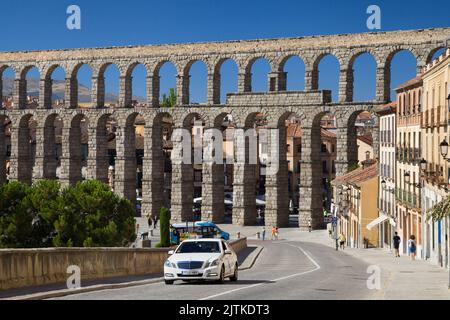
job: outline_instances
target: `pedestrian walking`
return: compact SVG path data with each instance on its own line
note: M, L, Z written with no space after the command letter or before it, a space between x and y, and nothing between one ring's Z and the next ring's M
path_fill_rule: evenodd
M312 224L310 219L308 223L309 232L311 233L312 231Z
M415 260L416 254L416 243L415 239L416 239L414 235L411 235L409 240L408 241L408 247L411 260Z
M271 240L274 240L276 235L276 230L275 226L272 226L271 235Z
M152 226L152 218L150 215L148 218L148 224L149 230Z
M340 247L343 251L345 248L346 237L344 237L346 236L342 233L341 232L338 238L340 246Z
M276 240L279 240L279 230L277 226L275 229L275 236Z
M394 254L395 257L400 257L399 250L401 239L398 235L398 234L396 231L395 234L393 238Z
M157 216L154 216L152 217L153 221L153 229L156 229L158 220Z
M262 240L265 241L266 230L265 227L263 227L261 232L262 236Z

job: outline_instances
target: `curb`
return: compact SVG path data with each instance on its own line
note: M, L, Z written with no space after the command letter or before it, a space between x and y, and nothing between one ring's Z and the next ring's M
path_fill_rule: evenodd
M69 289L57 290L48 292L25 295L18 296L0 299L1 300L17 301L36 300L41 300L62 297L71 295L91 292L104 290L125 288L130 287L139 286L157 283L165 281L163 277L160 277L149 280L145 280L112 284L95 285L93 286L83 287L79 289ZM260 254L263 249L263 246L257 246L257 249L244 261L246 266L244 267L240 267L238 271L243 271L252 268ZM249 263L245 263L248 259L252 259Z
M250 255L239 268L239 271L242 271L247 270L253 267L257 259L264 248L263 246L257 246L255 252ZM248 263L246 263L248 259L251 259L247 266L245 266L243 265Z
M132 282L128 282L113 284L95 285L93 286L83 287L79 289L67 289L52 291L48 292L17 296L13 297L0 299L0 300L8 300L12 301L17 300L41 300L83 293L112 289L117 289L144 285L156 283L164 281L164 277L160 277L149 280L144 280Z

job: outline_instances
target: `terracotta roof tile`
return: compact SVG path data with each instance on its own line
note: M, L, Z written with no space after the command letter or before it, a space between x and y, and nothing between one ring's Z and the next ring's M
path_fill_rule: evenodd
M378 164L376 163L366 168L361 167L346 174L338 177L334 180L332 182L333 185L352 184L358 186L362 183L378 176Z

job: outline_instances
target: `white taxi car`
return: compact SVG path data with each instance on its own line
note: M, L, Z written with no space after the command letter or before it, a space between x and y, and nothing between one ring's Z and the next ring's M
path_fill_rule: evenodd
M226 277L233 281L238 281L238 264L237 255L229 245L223 239L190 239L184 241L173 251L169 251L170 256L164 265L164 273L165 283L169 285L174 283L177 280L189 281L196 280L216 280L222 283Z

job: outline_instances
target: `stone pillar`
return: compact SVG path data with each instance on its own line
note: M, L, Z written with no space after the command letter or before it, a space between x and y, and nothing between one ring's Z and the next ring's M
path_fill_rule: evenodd
M251 92L252 90L252 86L251 82L252 74L251 72L245 73L247 72L243 72L238 74L238 93Z
M159 74L154 76L148 76L147 79L147 99L149 106L154 107L159 107L160 84L160 78Z
M135 141L135 130L134 125L126 127L118 127L116 134L116 148L117 156L115 166L115 174L114 191L119 195L128 199L133 204L133 208L135 207L136 199L136 185L137 173L136 175L137 167Z
M11 128L11 159L10 157L11 164L10 171L12 180L20 181L27 184L31 185L32 181L32 176L33 166L31 153L30 138L30 130L27 122L26 126L20 127L20 126Z
M221 100L221 78L220 73L216 72L214 73L209 73L208 76L208 94L207 100L208 104L212 105L216 104L216 105L221 103L220 98Z
M319 85L318 83L318 79L319 73L318 68L315 68L311 66L306 66L305 73L305 90L308 91L314 90L318 90Z
M387 65L387 67L378 67L376 73L376 98L377 102L382 102L386 103L390 101L390 84L391 78L390 69Z
M19 129L17 125L13 122L11 126L11 145L10 166L10 180L18 181L19 175L19 164L18 153L19 133Z
M233 167L234 171L233 182L233 209L232 213L233 217L233 224L245 226L246 225L255 225L257 216L256 207L256 184L257 164L249 164L249 149L246 142L245 136L236 134L234 138L234 146L236 159ZM245 161L241 161L238 159L245 153Z
M7 150L6 139L5 131L4 118L0 116L0 185L2 185L7 182L6 167L6 154ZM0 78L0 82L1 84L1 80Z
M270 72L268 75L268 92L286 91L287 85L287 73L282 71L277 71L279 72Z
M2 71L0 71L0 108L1 108L5 107L3 105L3 80Z
M309 223L310 221L313 229L319 229L323 227L323 219L322 188L322 177L318 176L322 172L321 168L320 153L321 142L320 127L315 128L307 127L302 127L302 155L300 179L299 192L299 226L301 230L306 231L309 229Z
M337 138L336 159L335 163L336 169L336 177L341 176L347 173L350 166L358 162L358 158L357 135L356 128L354 125L350 125L347 127L338 127Z
M36 129L36 146L35 161L33 169L33 179L34 181L41 180L45 178L44 174L45 158L44 160L45 152L45 127L39 124Z
M343 103L348 102L352 102L353 100L353 90L354 74L354 70L351 68L347 69L341 69L340 71L339 88L339 102Z
M152 126L145 126L144 156L143 161L142 195L142 216L152 216L159 217L160 210L164 205L164 172L165 168L163 148L163 138L162 134L163 126L160 124Z
M109 184L108 175L109 164L108 147L108 135L106 125L106 123L103 123L97 127L95 123L89 125L88 130L89 142L88 146L87 169L87 179L93 179L98 180L106 184Z
M78 106L78 81L77 77L72 77L70 78L66 78L65 81L66 82L65 87L65 107L68 108L77 108Z
M132 106L132 76L120 76L120 80L119 101L119 107L122 108L128 108Z
M266 170L266 198L265 221L265 225L269 227L273 226L282 227L287 227L289 224L289 202L288 179L287 148L286 143L286 129L284 125L282 128L276 128L268 129L268 135L267 139L268 145L268 162Z
M13 96L13 100L14 108L17 109L25 108L26 107L26 103L27 97L26 98L27 92L27 83L26 79L15 79L14 82Z
M186 105L190 103L189 99L190 99L189 95L190 75L178 75L177 78L177 86L176 90L177 98L177 104L180 105Z
M193 201L194 179L194 171L192 163L185 163L183 160L183 155L176 152L172 152L172 171L171 208L171 221L176 222L193 221ZM183 141L181 136L174 136L172 138L174 150L181 150L180 145Z
M92 98L91 100L94 107L103 108L105 105L105 80L103 76L99 77L93 77L92 80Z
M82 168L81 145L81 129L80 125L76 125L78 126L68 127L64 126L62 130L62 152L61 159L60 182L63 187L72 186L82 180L82 174L81 170Z
M51 109L52 105L52 88L53 80L50 78L47 79L43 78L45 79L40 79L39 86L39 108L47 109Z
M56 179L57 160L56 143L55 127L54 122L49 125L45 125L43 132L44 137L43 144L43 158L44 162L43 169L43 179ZM37 145L40 138L41 132L37 131L36 135ZM36 166L37 164L37 153L38 147L36 147Z
M223 148L223 142L215 143L215 139L224 138L216 135L210 137L208 134L204 134L203 139L203 149L204 151L202 167L202 220L211 221L215 223L219 223L223 222L225 209L224 198L224 184L225 180L224 175L224 168L222 150L215 150L215 146ZM213 155L216 151L219 159L215 159ZM207 128L205 131L214 129Z

